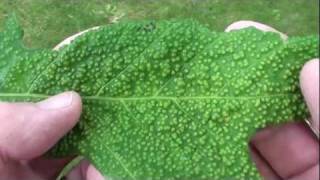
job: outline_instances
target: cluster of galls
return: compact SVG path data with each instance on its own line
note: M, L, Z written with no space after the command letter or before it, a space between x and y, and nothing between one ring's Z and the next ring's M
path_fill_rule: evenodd
M292 38L284 43L277 34L261 32L255 29L248 29L227 33L216 33L194 22L165 22L122 23L104 27L81 36L58 52L43 50L27 50L21 46L21 33L14 23L10 21L8 30L0 34L0 100L28 100L41 95L49 95L68 90L75 90L83 96L84 110L80 124L51 152L56 155L67 155L77 153L87 156L104 175L118 178L135 179L220 179L232 177L238 179L259 179L258 174L249 157L247 143L249 138L257 129L271 123L279 123L292 119L303 118L307 112L298 89L298 72L305 61L318 55L316 37ZM13 94L25 94L18 97Z

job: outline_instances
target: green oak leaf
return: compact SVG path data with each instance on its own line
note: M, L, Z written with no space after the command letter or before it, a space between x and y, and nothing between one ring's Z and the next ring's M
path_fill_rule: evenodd
M22 32L14 17L8 20L6 28L0 35L0 101L36 101L64 91L71 90L79 92L83 99L84 108L80 123L49 152L55 157L75 154L85 156L106 176L117 179L261 179L248 154L248 141L257 130L271 124L278 124L294 119L298 120L306 117L308 113L299 89L298 77L300 69L307 60L318 57L318 36L292 37L285 42L276 33L264 32L251 28L227 33L223 32L214 32L199 23L190 21L128 22L105 26L81 36L57 52L49 50L29 50L22 45Z

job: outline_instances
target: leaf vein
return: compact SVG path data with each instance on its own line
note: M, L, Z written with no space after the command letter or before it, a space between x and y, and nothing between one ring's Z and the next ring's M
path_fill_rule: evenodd
M274 98L291 97L289 96L295 97L299 97L299 94L293 93L283 93L281 94L266 95L252 96L181 96L177 97L171 96L157 96L135 97L115 97L93 96L83 96L81 97L85 100L89 100L110 101L134 101L153 100L170 100L174 99L181 100L202 100L211 99L232 100L253 100L267 98ZM26 98L41 98L39 99L51 97L49 96L51 95L39 94L34 94L12 93L0 93L0 97L9 98L9 97Z
M99 89L95 96L99 96L102 92L104 88L105 88L115 80L121 75L127 71L132 65L133 63L134 62L140 58L138 57L142 57L140 56L145 53L147 49L151 47L149 46L151 46L160 39L164 37L169 31L168 30L162 34L162 35L158 37L160 38L155 38L149 45L144 48L142 52L137 55L134 61L132 62L127 66L119 73L113 78L100 88Z

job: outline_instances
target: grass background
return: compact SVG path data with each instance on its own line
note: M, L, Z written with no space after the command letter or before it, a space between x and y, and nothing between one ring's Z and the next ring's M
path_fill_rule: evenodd
M0 0L0 30L4 21L10 13L15 12L18 16L25 31L25 43L31 47L41 47L52 48L66 37L85 29L98 25L108 24L117 21L122 21L146 19L179 19L192 18L209 25L212 30L219 31L223 31L226 26L235 21L242 20L252 20L262 22L290 35L298 35L319 34L319 0L117 0L17 0Z

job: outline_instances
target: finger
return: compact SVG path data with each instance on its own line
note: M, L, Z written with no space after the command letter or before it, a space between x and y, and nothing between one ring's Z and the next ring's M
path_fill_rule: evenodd
M283 40L287 40L288 38L289 37L285 34L267 25L260 23L252 21L242 20L243 21L238 21L231 24L225 29L225 32L229 32L234 30L238 30L250 27L255 27L255 28L265 32L273 32L278 33Z
M257 133L251 141L252 146L258 151L260 156L262 157L278 176L279 176L283 179L288 179L296 177L308 171L312 168L319 163L319 143L308 128L303 122L295 122L276 127L268 128Z
M268 163L260 154L254 146L250 145L250 153L251 157L262 177L267 180L281 180L281 179Z
M318 180L319 178L319 164L316 165L308 170L306 171L301 174L289 179L290 180Z
M106 180L96 168L86 160L83 160L79 165L70 172L67 176L67 180Z
M290 180L314 180L319 179L319 164L316 165L308 170L304 172L303 173L298 175L294 177L289 179Z
M48 150L76 124L80 116L81 108L81 97L76 93L72 92L68 92L50 98L37 104L25 103L0 103L0 151L9 157L21 160L28 160L39 156Z
M319 59L315 59L306 63L303 68L300 74L300 79L301 89L311 114L311 122L312 126L316 131L319 135Z
M66 165L67 164L73 159L71 156L70 158L58 159L54 159L38 158L28 162L29 168L29 172L31 168L32 171L43 179L48 179L46 180L52 179L56 179L56 178Z

